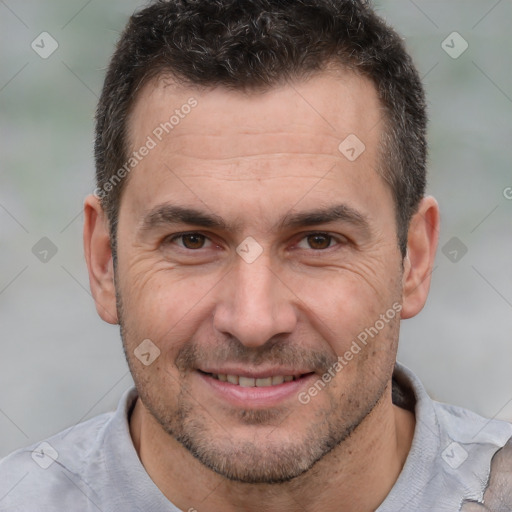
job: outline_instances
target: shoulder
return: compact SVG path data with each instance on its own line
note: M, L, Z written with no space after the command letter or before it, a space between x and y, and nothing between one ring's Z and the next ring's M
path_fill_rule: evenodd
M481 445L489 445L494 452L503 447L512 436L512 424L508 422L484 417L466 408L441 402L434 400L429 396L420 380L413 372L403 365L397 362L393 376L394 386L401 389L399 394L394 391L394 402L400 406L414 411L418 422L424 427L423 431L430 433L429 440L439 440L441 449L445 448L448 444L454 442L464 446Z
M470 410L459 406L433 401L433 405L440 430L442 440L456 442L466 446L479 445L487 445L494 446L497 450L505 446L505 445L512 436L512 424L506 421L486 418Z
M461 508L461 512L466 512L512 510L512 438L510 438L506 444L495 453L492 459L490 467L490 473L482 500L465 502Z
M487 510L512 510L509 500L512 492L512 423L494 419L489 419L465 408L432 400L415 374L402 365L397 365L393 378L397 385L408 391L411 396L416 417L416 427L412 447L404 468L402 481L406 483L397 489L402 493L406 492L412 481L423 490L415 490L413 498L418 505L431 504L435 503L435 510L462 510L466 512L486 509L480 507L494 505ZM506 508L501 508L492 502L499 503L507 503Z
M34 510L37 503L37 510L41 512L51 512L59 510L86 510L89 508L78 506L86 499L95 499L87 481L88 468L92 465L101 465L103 454L102 445L105 431L115 413L106 413L87 421L69 428L43 441L15 451L0 461L0 512L13 512ZM84 488L88 491L85 495Z
M461 512L512 510L512 424L505 421L485 418L473 412L457 406L435 403L438 417L443 427L445 449L441 454L449 472L457 473L465 485L476 474L481 482L479 492L463 502Z

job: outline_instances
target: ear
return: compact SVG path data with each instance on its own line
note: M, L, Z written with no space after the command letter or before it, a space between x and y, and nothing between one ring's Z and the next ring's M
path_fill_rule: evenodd
M408 235L407 253L404 259L403 292L403 306L401 317L405 319L417 315L423 308L428 295L435 255L438 243L440 221L439 208L436 200L429 195L421 200L417 213L412 217L409 228Z
M103 320L111 324L118 324L112 253L107 219L100 202L96 196L91 194L84 200L84 228L83 237L85 256L88 268L90 288L96 305L96 310Z

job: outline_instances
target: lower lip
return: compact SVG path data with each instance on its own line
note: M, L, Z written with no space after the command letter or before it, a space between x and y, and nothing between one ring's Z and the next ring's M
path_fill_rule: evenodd
M197 372L202 381L219 396L233 405L242 407L263 408L278 405L283 401L292 397L296 397L302 388L308 385L314 379L315 373L307 374L297 380L282 383L277 385L261 387L244 387L227 382L222 381L201 372Z

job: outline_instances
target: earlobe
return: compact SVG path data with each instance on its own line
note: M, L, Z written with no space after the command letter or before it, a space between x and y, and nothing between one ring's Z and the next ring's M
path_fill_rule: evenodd
M432 271L438 242L440 220L438 203L433 197L429 196L421 200L417 212L411 220L408 235L407 255L404 259L403 288L403 301L402 318L410 318L419 313L424 306L429 292Z
M84 200L84 230L83 234L84 250L88 269L90 286L98 314L105 321L112 324L118 323L112 254L107 220L104 211L98 198L91 194Z

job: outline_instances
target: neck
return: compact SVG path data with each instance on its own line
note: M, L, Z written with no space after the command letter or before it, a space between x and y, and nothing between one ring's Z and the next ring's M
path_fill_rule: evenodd
M206 510L210 512L232 512L242 510L249 512L264 510L286 512L356 512L374 511L384 500L396 481L404 464L412 442L415 424L414 414L392 404L389 388L373 410L349 437L320 460L309 471L287 483L279 484L249 484L230 481L205 467L180 444L164 431L138 398L130 420L130 432L140 459L150 477L168 499L183 511Z

